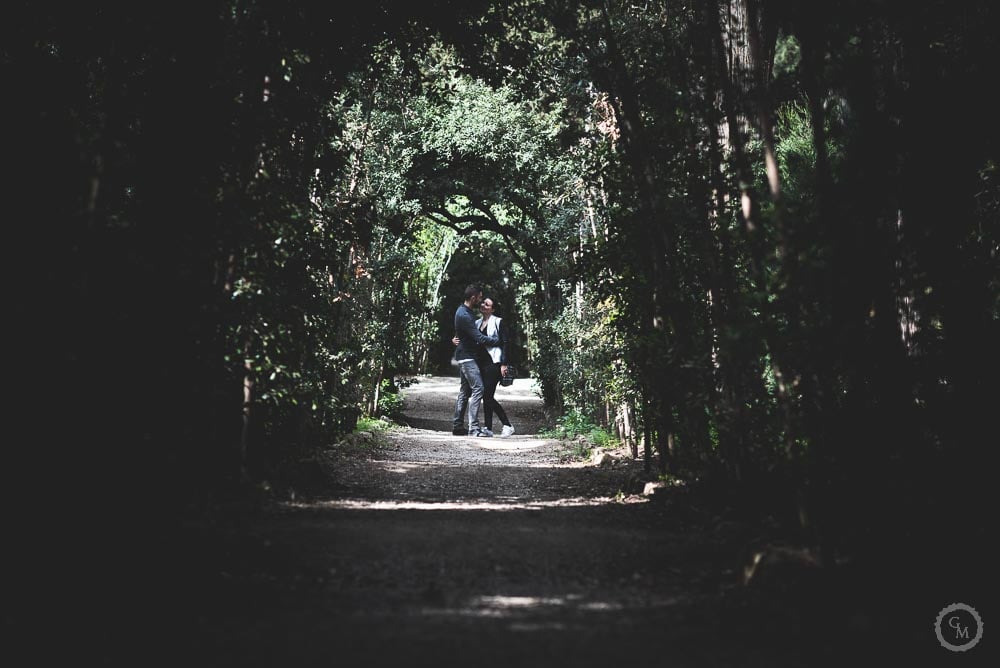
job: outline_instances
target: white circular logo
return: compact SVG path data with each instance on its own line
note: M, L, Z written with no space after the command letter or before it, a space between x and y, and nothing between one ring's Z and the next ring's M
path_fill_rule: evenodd
M972 607L962 603L954 603L941 610L936 619L934 626L935 633L940 644L949 651L958 652L966 651L974 647L982 638L983 630L983 623L977 611Z

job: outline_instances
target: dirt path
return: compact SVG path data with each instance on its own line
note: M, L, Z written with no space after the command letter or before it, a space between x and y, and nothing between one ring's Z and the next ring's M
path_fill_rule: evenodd
M215 548L198 557L206 565L197 605L198 655L218 666L762 666L824 665L841 641L824 620L809 620L788 604L795 596L776 597L767 606L745 593L741 583L742 549L755 539L754 529L660 498L631 493L641 488L641 462L618 461L601 467L567 459L558 442L536 437L543 413L527 379L498 394L519 431L508 440L451 436L450 414L458 379L426 378L407 390L404 414L412 426L391 434L385 446L338 455L327 491L310 499L283 503L253 523L213 534Z

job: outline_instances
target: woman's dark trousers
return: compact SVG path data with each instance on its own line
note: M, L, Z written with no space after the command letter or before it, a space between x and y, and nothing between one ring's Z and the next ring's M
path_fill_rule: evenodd
M495 398L495 394L501 375L499 362L482 365L481 370L484 386L483 404L484 406L484 426L492 431L493 416L494 412L503 425L509 425L510 423L504 410Z

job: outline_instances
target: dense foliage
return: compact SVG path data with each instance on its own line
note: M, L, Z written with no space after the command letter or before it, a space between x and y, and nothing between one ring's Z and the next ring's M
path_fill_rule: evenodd
M913 524L981 505L988 420L995 405L999 304L997 126L983 117L997 50L992 3L827 3L822 21L794 3L734 0L701 3L427 2L403 11L377 1L335 10L336 4L228 0L177 9L18 4L2 30L10 131L19 135L6 180L20 206L11 219L14 275L30 292L12 311L22 348L16 353L40 444L94 437L95 449L74 452L98 489L120 477L168 509L281 478L292 462L352 430L360 417L393 413L401 380L447 368L452 313L467 282L483 283L512 325L521 368L532 371L554 411L614 432L663 471L705 481L750 509L777 515L832 555L914 532Z

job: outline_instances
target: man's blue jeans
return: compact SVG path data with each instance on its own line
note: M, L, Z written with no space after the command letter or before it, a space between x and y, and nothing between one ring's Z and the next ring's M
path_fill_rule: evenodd
M453 429L458 430L464 428L464 416L467 400L469 403L469 431L475 431L479 429L479 415L480 407L484 393L484 385L479 368L474 360L465 360L459 362L459 369L461 380L460 390L457 399L453 419Z

